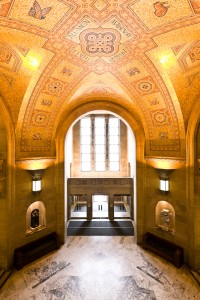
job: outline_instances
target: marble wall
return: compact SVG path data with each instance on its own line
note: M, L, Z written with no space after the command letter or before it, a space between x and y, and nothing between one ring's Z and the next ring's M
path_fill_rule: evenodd
M163 195L159 189L159 177L158 173L155 168L147 165L146 172L146 193L145 210L146 230L173 242L184 248L184 257L187 262L188 256L188 237L187 213L186 186L186 175L185 165L183 168L174 170L171 174L169 179L170 183L170 189L168 193L164 194ZM156 206L159 201L166 201L172 205L174 209L175 213L175 235L171 235L171 234L157 228L156 227L156 214L155 216Z
M42 188L41 192L33 193L32 190L32 178L30 174L27 170L19 168L17 163L16 174L16 190L15 213L14 219L15 225L15 233L14 231L15 240L14 247L16 248L22 245L30 242L56 230L56 194L55 181L54 166L48 167L44 172L42 179ZM44 205L46 209L46 225L43 229L37 232L36 230L31 236L29 231L27 234L27 219L26 217L29 206L37 201L41 201Z

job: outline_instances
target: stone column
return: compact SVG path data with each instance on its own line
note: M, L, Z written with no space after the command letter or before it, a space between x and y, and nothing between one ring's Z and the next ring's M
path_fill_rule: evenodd
M90 194L88 195L87 196L87 219L88 221L92 220L92 195Z
M108 212L108 216L109 220L112 220L110 221L114 220L114 196L115 195L111 194L109 196L109 201Z

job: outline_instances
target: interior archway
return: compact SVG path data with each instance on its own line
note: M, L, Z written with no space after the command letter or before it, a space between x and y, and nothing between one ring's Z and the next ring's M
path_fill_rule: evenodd
M14 168L10 166L14 166L14 131L13 126L10 115L4 102L0 96L0 132L1 136L0 145L0 160L1 164L0 171L0 182L1 186L0 195L0 228L1 226L0 237L1 244L0 251L0 268L7 269L11 267L13 258L13 246L14 242L13 237L13 226L11 222L7 227L9 220L12 220L14 211L13 209L14 197L15 182L14 177Z
M199 225L200 213L200 207L199 180L198 181L199 173L199 166L200 168L197 151L198 133L200 121L200 99L197 99L190 117L188 125L187 137L186 141L186 145L188 153L186 162L187 172L187 189L188 211L188 231L189 229L188 236L191 238L188 244L189 262L193 269L200 269L200 255L198 250L200 246L200 229Z
M136 201L136 172L135 167L136 163L135 138L134 134L130 128L129 124L117 115L112 113L109 111L97 111L95 110L81 116L73 123L67 133L65 141L65 201L67 209L68 221L71 217L74 218L88 219L90 214L92 218L110 218L111 216L115 219L123 218L134 219L134 209ZM81 172L80 149L80 131L79 127L80 123L85 118L90 119L93 129L90 129L93 134L93 141L91 145L93 144L91 158L92 159L90 172ZM120 129L119 130L119 169L114 171L115 172L109 170L108 148L108 129L109 119L113 117L121 121L119 124ZM101 118L103 117L105 129L105 170L95 171L94 162L94 122L96 118ZM126 188L121 186L120 191L116 189L114 195L110 195L111 198L114 197L113 201L115 204L110 209L108 195L104 192L111 194L111 189L107 190L104 184L100 187L101 191L98 191L96 184L107 178L106 185L108 184L108 180L120 178L129 178L133 180L134 187ZM76 195L70 195L69 188L67 188L67 180L70 178L79 179L78 182L82 179L87 179L83 182L90 178L95 178L99 180L91 181L94 183L91 204L92 208L89 214L86 203L89 201L87 196L83 193L85 189L85 182L82 188L79 184L73 188ZM94 205L97 210L97 198L101 199L103 204L103 208L105 203L105 209L103 209L101 203L102 214L100 211L94 210ZM117 192L124 192L124 196L117 194ZM123 207L119 209L118 205L120 202ZM107 197L106 201L103 200L105 197ZM73 180L74 184L77 180ZM115 212L111 212L113 208ZM111 213L107 213L109 209ZM92 192L90 186L90 193ZM127 196L130 191L129 197Z
M56 177L58 181L57 184L58 188L57 209L59 215L63 214L63 219L59 218L57 226L57 231L60 237L60 238L64 243L66 229L67 217L66 213L62 213L66 211L66 202L63 200L66 199L66 190L64 187L64 183L66 180L64 169L65 150L65 138L67 133L69 129L76 120L82 116L92 111L106 110L124 120L125 123L129 125L130 129L134 132L136 147L136 185L135 190L137 191L135 203L135 213L134 217L135 223L135 234L137 242L141 242L144 231L144 213L143 209L144 203L144 169L145 165L144 158L144 136L143 129L137 123L132 115L126 110L122 107L114 103L110 103L109 101L96 101L94 102L89 102L83 105L76 108L60 126L57 133L56 144L56 149L58 154L56 163L57 167L57 175Z

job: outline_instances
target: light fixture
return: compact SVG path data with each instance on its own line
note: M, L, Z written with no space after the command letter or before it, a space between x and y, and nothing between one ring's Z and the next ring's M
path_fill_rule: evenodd
M37 54L35 53L31 53L27 55L24 59L24 66L28 69L33 70L37 70L39 68L41 61L41 57Z
M166 192L170 191L169 190L169 180L168 179L162 180L164 179L160 179L160 190Z
M160 63L163 64L164 64L168 63L169 59L169 56L165 55L163 55L160 59Z
M163 52L158 55L158 59L160 63L161 63L163 67L167 69L175 66L176 62L175 61L174 53L173 55L172 51L167 51Z
M41 180L37 179L39 180L33 180L32 183L32 191L35 192L41 191Z
M42 189L42 177L44 170L45 169L40 169L38 170L28 170L28 171L32 176L32 192L36 193L41 191Z
M170 189L169 180L169 175L175 170L173 169L155 169L158 171L159 175L160 182L160 186L159 188L162 194L166 194L168 193Z

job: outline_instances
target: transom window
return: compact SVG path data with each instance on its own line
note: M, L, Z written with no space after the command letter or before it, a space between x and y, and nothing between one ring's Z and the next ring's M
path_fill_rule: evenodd
M81 171L91 171L91 144L92 140L91 133L91 119L89 118L82 118L80 122L80 144L81 162Z
M120 167L119 165L120 153L120 136L119 119L117 118L112 118L114 117L110 118L109 119L108 125L109 123L108 132L108 138L109 144L108 149L109 167L109 171L119 171Z
M95 171L105 171L106 169L106 155L105 157L106 151L106 137L105 118L103 117L95 117L94 122L94 139L95 143L94 147L95 167Z
M81 171L86 172L94 171L98 172L111 171L120 171L120 120L115 117L94 116L96 117L86 117L80 120L80 142L81 164Z

